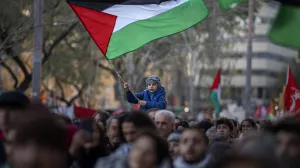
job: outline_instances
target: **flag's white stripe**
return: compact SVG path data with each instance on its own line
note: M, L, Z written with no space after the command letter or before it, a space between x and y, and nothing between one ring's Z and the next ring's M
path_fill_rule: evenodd
M132 23L137 21L149 19L150 18L168 11L188 1L189 0L174 0L170 1L164 2L158 5L154 4L146 5L115 5L103 11L103 12L117 16L116 24L114 29L114 33L115 32Z

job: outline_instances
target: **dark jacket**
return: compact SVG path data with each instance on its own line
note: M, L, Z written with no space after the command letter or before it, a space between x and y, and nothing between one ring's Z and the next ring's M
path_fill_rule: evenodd
M100 158L97 162L94 168L129 168L129 164L128 163L129 159L128 156L111 155L103 158ZM161 164L156 167L159 168L172 168L172 165L168 162L170 161L166 160L161 163Z
M73 161L72 168L94 168L95 165L98 159L108 156L108 154L105 149L103 149L99 147L94 147L96 148L86 149L81 149L79 156L75 158L72 159L74 159Z
M148 103L144 106L140 106L140 110L146 111L152 108L165 109L167 104L165 98L166 93L164 88L162 87L160 87L156 92L152 93L146 89L143 92L137 93L135 95L138 99L146 101ZM129 103L137 104L138 102L131 92L126 92L126 98ZM152 96L152 100L151 98Z

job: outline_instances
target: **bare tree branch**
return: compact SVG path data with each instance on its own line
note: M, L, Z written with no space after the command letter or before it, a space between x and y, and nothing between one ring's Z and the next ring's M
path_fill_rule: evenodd
M44 56L42 60L42 64L43 64L48 60L52 53L55 47L65 38L70 34L73 29L77 26L79 22L77 20L76 22L72 24L69 28L62 33L54 40L53 44L49 47L48 51L44 50L43 49L44 53Z
M6 69L13 79L14 81L14 88L16 89L18 86L18 79L16 75L10 67L11 66L9 66L2 61L1 60L1 65Z
M77 95L76 95L72 98L71 99L69 102L70 102L71 105L77 98L78 98L82 95L84 88L85 90L86 85L83 85L80 89L80 87L74 84L73 85L77 90L78 91Z
M113 75L115 79L118 77L116 73L113 69L106 66L101 63L99 62L101 61L96 61L96 60L92 63L94 63L94 65L99 67L111 73L111 75Z
M64 89L61 83L57 78L56 81L56 82L61 91L61 94L62 98L66 99L65 98Z

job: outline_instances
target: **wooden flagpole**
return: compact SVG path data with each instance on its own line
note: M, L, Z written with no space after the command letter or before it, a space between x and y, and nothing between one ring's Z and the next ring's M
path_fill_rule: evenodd
M121 80L123 83L124 85L126 82L118 72L113 64L112 64L110 60L106 59L110 65L113 69L114 71ZM139 101L141 100L137 98L133 91L129 88L128 89L132 94L137 101Z

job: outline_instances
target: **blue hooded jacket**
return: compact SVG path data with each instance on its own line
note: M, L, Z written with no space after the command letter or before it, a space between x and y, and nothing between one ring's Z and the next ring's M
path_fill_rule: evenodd
M140 106L140 110L146 111L152 108L165 109L167 104L165 98L166 93L164 88L162 87L160 87L156 92L152 93L146 89L143 92L137 93L135 95L138 99L143 100L147 102L145 106ZM137 104L138 102L135 98L131 92L126 92L126 98L129 103Z

